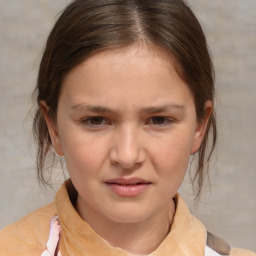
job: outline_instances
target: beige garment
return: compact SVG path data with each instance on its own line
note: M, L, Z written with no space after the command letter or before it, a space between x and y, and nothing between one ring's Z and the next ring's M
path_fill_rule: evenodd
M49 233L51 216L59 215L61 227L61 232L59 248L63 256L89 256L93 255L100 256L131 256L120 248L112 247L93 231L93 229L83 220L80 217L74 208L71 202L75 196L75 192L68 188L69 196L67 190L69 182L65 182L57 193L54 203L50 204L31 213L15 223L0 231L0 256L32 256L41 255L46 246ZM150 256L168 256L172 255L183 256L204 256L206 237L206 230L203 224L192 215L190 213L185 203L178 194L176 198L177 204L173 224L170 232L160 245ZM238 249L233 249L230 256L256 256L256 254L246 250Z

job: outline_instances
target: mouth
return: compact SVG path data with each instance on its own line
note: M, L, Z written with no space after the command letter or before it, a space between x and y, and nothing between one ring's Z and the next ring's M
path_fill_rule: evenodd
M122 178L117 178L115 179L111 179L106 181L105 184L116 194L120 196L127 197L131 197L140 195L143 192L149 188L152 183L143 179L139 178L132 178L128 179Z

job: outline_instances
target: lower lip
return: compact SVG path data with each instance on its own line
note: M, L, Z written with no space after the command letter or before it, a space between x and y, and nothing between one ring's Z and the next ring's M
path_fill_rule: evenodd
M133 185L124 185L118 184L106 183L109 188L115 193L120 196L127 197L132 197L137 196L143 192L151 185L150 183L146 183Z

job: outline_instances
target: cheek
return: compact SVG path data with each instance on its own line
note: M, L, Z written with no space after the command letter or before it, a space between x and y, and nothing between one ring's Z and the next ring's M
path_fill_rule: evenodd
M155 143L154 151L151 152L155 156L153 164L159 178L161 190L161 194L166 196L174 196L177 191L181 185L185 176L187 170L190 154L192 143L192 134L190 133L176 133L175 136L170 137L158 143ZM186 134L187 136L183 135Z
M103 138L99 138L96 140L87 135L86 137L83 133L79 134L78 131L71 136L71 132L68 134L63 134L62 139L62 144L64 155L66 162L67 168L71 176L74 175L80 175L87 176L91 174L95 174L99 171L100 167L103 163L108 154L108 150L107 145L110 145Z
M180 136L175 136L171 138L159 143L155 143L155 146L152 154L155 155L154 160L160 165L162 165L164 170L166 170L167 174L171 172L179 172L183 170L186 171L189 159L192 144L192 140L188 138L189 139L182 139L178 137Z
M188 165L189 157L189 153L187 149L182 146L184 145L176 144L177 145L170 144L167 151L166 149L163 154L159 154L159 168L155 168L158 170L159 183L160 187L160 193L164 199L167 195L167 199L174 197L181 185L186 174Z

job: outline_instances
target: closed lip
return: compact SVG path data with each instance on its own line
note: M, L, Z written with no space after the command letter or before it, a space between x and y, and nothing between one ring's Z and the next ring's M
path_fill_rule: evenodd
M105 181L106 184L115 184L127 186L130 185L147 184L151 184L151 182L137 177L134 177L130 178L118 178L110 179Z

